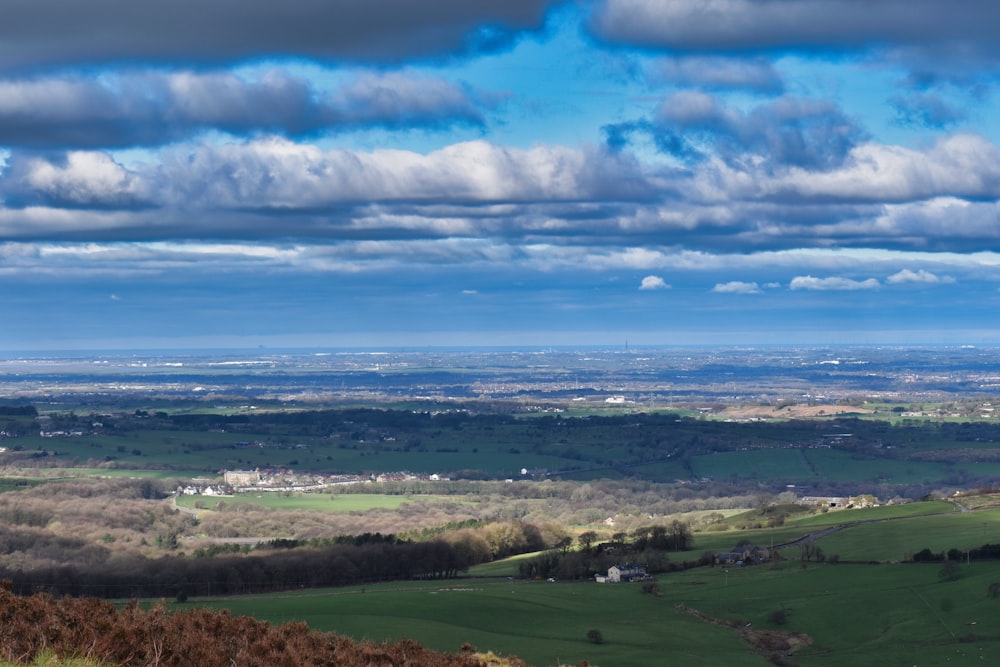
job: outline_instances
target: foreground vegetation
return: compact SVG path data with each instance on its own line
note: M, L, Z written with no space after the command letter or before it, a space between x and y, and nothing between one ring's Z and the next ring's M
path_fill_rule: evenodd
M15 596L7 588L0 588L0 656L9 661L20 663L37 659L40 664L52 664L51 658L67 657L66 665L134 665L228 667L235 664L249 667L300 666L311 665L366 666L476 667L501 663L491 656L477 655L471 650L449 655L429 650L412 641L405 640L389 644L353 641L336 635L312 631L303 623L287 623L277 626L248 617L201 609L169 614L161 607L146 611L134 604L120 611L110 604L91 598L58 600L43 594L26 597ZM524 663L511 658L502 662L513 667Z

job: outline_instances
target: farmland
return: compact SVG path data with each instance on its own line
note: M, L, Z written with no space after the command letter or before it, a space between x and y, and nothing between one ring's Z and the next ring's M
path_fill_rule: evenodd
M941 580L941 564L888 563L928 545L935 549L982 545L983 530L1000 531L1000 511L935 514L945 508L941 503L918 503L910 506L857 511L858 520L879 519L826 536L817 542L827 554L840 550L840 563L802 562L794 548L773 564L742 567L703 567L658 575L655 594L644 593L638 584L600 585L589 582L547 582L504 578L517 572L516 560L506 571L494 565L472 569L473 578L448 582L390 584L264 596L197 600L196 604L225 608L277 622L296 619L357 638L383 640L410 636L431 647L454 651L462 641L503 653L515 654L538 666L587 660L597 664L662 665L710 665L715 664L762 665L768 662L741 639L736 626L808 635L809 644L795 649L794 663L804 667L830 665L939 664L1000 659L1000 605L986 591L999 576L992 562L961 563L955 580ZM795 536L807 529L855 518L850 511L801 518L801 526L718 535L696 534L696 550L749 538L765 543ZM605 641L599 646L586 641L586 629L599 627Z
M798 632L782 659L802 665L947 663L949 659L996 659L996 603L987 593L1000 578L975 550L1000 540L1000 499L991 492L1000 471L1000 422L994 415L995 398L977 393L972 378L976 354L957 350L943 356L962 362L946 374L933 354L905 356L906 372L889 363L825 364L830 352L724 354L717 357L583 355L565 352L532 356L419 354L183 362L85 364L64 360L0 377L10 399L0 403L0 531L0 568L19 590L155 596L171 608L222 607L274 622L297 620L364 640L413 639L432 648L455 652L464 643L527 659L532 664L663 665L768 664L767 642ZM619 558L640 558L654 569L655 585L598 586L592 578ZM748 567L710 565L740 541L778 548L782 559ZM667 553L636 546L673 526L691 532L687 551ZM833 497L840 510L801 500L805 496ZM244 482L228 483L224 471L242 471ZM912 562L919 551L932 562Z
M98 414L41 413L35 426L23 418L12 423L0 464L25 476L51 476L51 470L80 471L182 478L215 474L224 469L283 469L308 473L370 475L398 471L456 479L560 479L564 480L637 479L655 482L762 484L776 490L791 484L803 490L857 492L877 490L882 497L918 495L945 485L967 486L990 483L1000 466L995 442L1000 441L1000 424L924 421L902 424L842 417L816 421L722 422L665 412L579 417L484 414L464 408L442 413L358 408L301 411L285 410L232 415L155 412Z

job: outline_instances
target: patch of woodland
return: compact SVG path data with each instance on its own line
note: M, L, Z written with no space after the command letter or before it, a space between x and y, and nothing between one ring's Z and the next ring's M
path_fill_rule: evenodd
M94 598L55 598L46 594L19 597L5 585L0 587L0 658L15 663L26 663L43 654L65 657L83 657L98 663L113 665L156 665L160 667L228 667L232 665L256 667L337 665L343 667L380 665L387 667L475 667L488 664L497 664L471 650L450 654L431 651L412 641L389 643L358 642L330 633L311 631L304 623L296 622L274 625L247 617L234 616L225 611L194 609L170 613L162 606L146 611L134 603L119 611L114 605ZM513 657L502 662L511 667L523 667L524 663Z
M430 542L402 542L383 539L359 544L345 543L322 547L256 550L247 555L226 554L201 558L180 555L155 558L121 556L97 562L66 562L49 565L37 565L29 569L0 567L0 578L10 580L13 590L20 594L43 592L62 595L120 598L180 597L261 593L305 588L328 587L396 580L451 578L466 570L472 563L472 551L440 539Z
M5 538L0 547L0 566L11 568L35 561L76 562L82 558L91 561L121 556L162 554L170 551L164 541L167 536L184 534L194 527L194 518L171 509L161 484L145 480L68 480L43 484L22 490L0 493L0 522Z
M694 547L694 539L687 523L675 520L666 525L646 526L631 533L615 532L610 539L601 541L599 535L593 531L586 531L577 536L575 548L572 539L566 538L553 548L519 563L519 575L529 578L588 579L597 574L605 574L612 565L628 563L640 563L650 574L711 564L713 560L710 553L677 563L671 561L669 553L689 551Z
M378 533L307 540L279 539L244 554L243 548L217 546L195 550L191 556L181 554L150 558L139 555L110 557L98 547L62 538L55 546L41 540L27 547L36 558L0 566L0 578L9 580L16 593L27 594L43 591L55 594L109 598L147 597L174 597L182 600L194 596L245 594L297 589L341 586L397 580L454 578L472 565L548 547L545 532L532 524L510 521L450 530L431 540L415 541ZM88 550L96 550L94 557L85 557ZM45 548L54 551L49 558Z

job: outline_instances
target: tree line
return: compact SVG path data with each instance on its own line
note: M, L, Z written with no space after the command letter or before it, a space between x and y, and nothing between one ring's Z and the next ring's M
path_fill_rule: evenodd
M13 592L24 595L45 591L54 595L89 596L105 598L143 598L251 594L303 588L325 587L408 579L454 577L472 565L470 555L459 546L440 540L426 542L389 542L356 544L338 544L326 547L271 550L243 556L227 555L208 558L195 558L177 555L151 559L136 557L106 560L99 563L61 564L28 569L0 568L0 579L10 580Z
M454 578L474 564L546 548L541 529L533 525L516 522L500 522L454 531L431 540L413 541L379 533L308 540L278 539L246 555L230 549L199 549L192 556L173 554L153 559L134 554L110 558L105 547L67 538L52 538L37 544L38 535L8 530L1 535L8 551L17 548L64 554L75 546L75 557L58 562L44 561L0 565L0 579L9 580L14 591L25 595L37 592L106 598L157 597L181 598L216 595L251 594L305 588L330 587L398 580Z

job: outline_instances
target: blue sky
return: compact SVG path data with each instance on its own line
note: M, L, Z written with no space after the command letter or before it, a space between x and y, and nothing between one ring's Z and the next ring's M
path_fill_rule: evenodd
M1000 344L1000 41L1000 4L975 0L610 0L595 2L413 0L181 0L151 4L124 0L0 2L0 298L0 349L290 346L549 345L828 343Z

